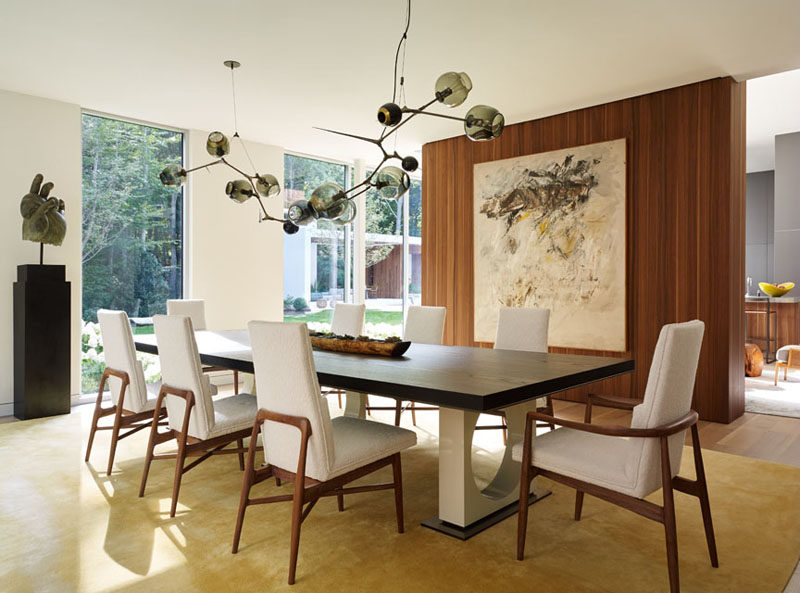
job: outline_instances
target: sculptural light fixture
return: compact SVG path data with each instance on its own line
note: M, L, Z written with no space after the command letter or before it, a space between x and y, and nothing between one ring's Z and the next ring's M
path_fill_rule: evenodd
M356 207L352 200L373 187L386 199L397 199L407 192L410 186L409 173L418 169L418 160L412 156L403 157L395 151L389 153L384 146L384 141L414 117L421 114L461 121L467 136L474 141L488 141L500 136L504 126L504 117L497 109L484 105L475 105L462 117L424 111L437 102L452 108L461 105L466 99L473 85L467 73L446 72L437 79L434 90L434 98L416 109L405 106L401 107L396 103L398 93L397 70L400 51L405 45L410 24L411 0L408 0L406 25L396 51L394 70L393 100L381 106L377 114L378 121L385 128L377 139L321 128L317 129L353 138L376 145L383 155L381 161L363 181L347 190L332 182L323 183L313 191L309 200L297 200L289 207L288 218L294 225L305 225L317 219L327 219L335 224L344 225L352 221L356 213ZM399 84L401 98L405 78L401 73ZM392 159L400 161L400 167L385 164Z
M261 209L258 221L269 220L283 223L285 232L290 234L298 231L298 227L289 221L271 216L266 210L261 198L276 196L281 190L279 182L273 174L260 174L256 171L253 175L249 175L229 162L225 157L230 151L230 142L227 136L221 132L215 131L209 134L206 146L207 152L214 157L219 157L214 161L188 170L178 165L169 165L162 170L159 176L162 183L166 186L182 186L185 182L189 173L220 164L224 164L245 178L229 181L226 185L225 192L231 200L237 203L243 203L252 197L256 198ZM234 130L233 138L238 139L251 166L256 169L244 143L239 135L236 107L236 100L234 80L234 70L242 65L238 62L233 60L226 60L223 65L231 70L231 81L234 122Z

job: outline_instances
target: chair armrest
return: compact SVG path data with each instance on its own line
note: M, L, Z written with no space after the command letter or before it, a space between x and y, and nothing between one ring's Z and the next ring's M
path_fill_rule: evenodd
M590 393L587 398L589 403L593 405L606 405L610 407L626 409L630 409L642 403L642 400L631 398L618 396L608 395L592 394Z
M609 436L624 437L651 438L670 436L688 428L696 423L698 419L698 413L691 409L687 414L673 422L652 428L632 428L628 427L596 425L563 419L535 411L528 412L526 419L526 431L528 424L538 421L556 424L564 427L591 433Z
M307 436L311 436L311 422L305 417L294 416L273 412L262 408L257 411L254 428L259 427L267 420L283 424L294 426Z

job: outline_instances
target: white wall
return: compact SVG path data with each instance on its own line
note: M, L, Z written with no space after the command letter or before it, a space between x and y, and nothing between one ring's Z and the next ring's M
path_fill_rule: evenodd
M39 244L21 240L22 219L19 210L20 199L29 190L33 176L40 172L55 185L51 194L66 202L67 234L62 247L45 246L45 264L66 264L66 279L71 282L72 326L71 390L73 394L80 392L81 267L81 112L79 106L5 91L0 91L0 214L0 338L0 416L12 414L13 410L13 303L12 284L16 279L16 265L38 263Z
M224 193L226 183L241 176L223 164L189 175L187 197L187 297L206 299L206 318L209 329L225 329L244 328L251 319L282 321L283 285L283 232L281 224L274 222L258 222L259 209L254 197L242 204L233 203ZM247 148L259 173L270 173L283 183L283 148L248 142ZM188 135L187 169L215 160L204 150L208 132L192 130ZM230 160L233 165L249 173L251 168L237 139L232 142ZM273 216L282 217L282 195L263 200L268 212Z

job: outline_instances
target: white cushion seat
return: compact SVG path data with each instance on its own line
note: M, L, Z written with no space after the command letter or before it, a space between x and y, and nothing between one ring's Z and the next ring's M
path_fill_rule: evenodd
M387 424L353 417L342 416L331 419L334 455L333 463L329 473L321 479L327 480L399 452L416 444L417 438L413 431Z
M222 398L214 401L214 424L207 437L212 438L246 429L252 428L257 411L257 401L255 396L247 393L240 394Z
M636 484L635 467L631 462L633 449L642 450L631 439L594 434L566 428L560 428L533 438L532 457L532 464L539 468L554 471L573 478L597 484L606 488L634 496L634 488ZM523 444L519 443L512 447L512 458L518 462L522 460Z
M800 345L787 345L778 349L776 353L776 359L783 362L788 362L789 351L793 349L800 350Z

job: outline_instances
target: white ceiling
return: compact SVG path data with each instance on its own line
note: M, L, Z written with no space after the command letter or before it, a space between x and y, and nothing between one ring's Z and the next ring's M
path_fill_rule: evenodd
M240 130L244 137L302 152L346 159L356 156L376 159L376 147L312 130L314 125L364 134L376 134L375 111L391 97L393 54L404 23L405 0L274 1L146 0L115 2L104 0L3 0L0 15L0 88L77 103L85 108L183 128L231 130L229 75L220 63L231 57L244 63L237 73ZM800 4L797 0L671 0L540 1L536 0L415 0L405 65L408 103L414 107L430 99L435 78L446 70L467 71L475 85L466 105L484 103L498 107L512 123L722 75L746 78L800 68ZM461 133L459 123L435 118L419 118L401 131L398 148L403 152L417 151L424 142Z
M775 162L774 139L776 135L800 131L800 69L787 72L754 79L747 82L747 173L774 169Z

